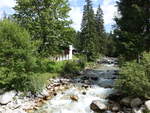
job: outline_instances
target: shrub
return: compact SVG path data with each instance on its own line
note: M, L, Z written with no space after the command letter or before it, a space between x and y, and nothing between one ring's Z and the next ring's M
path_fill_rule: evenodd
M55 62L53 61L49 61L47 64L47 72L56 73L61 73L63 70L64 64L65 66L66 61Z
M28 82L30 78L29 73L33 72L37 71L35 70L38 66L36 62L37 60L35 56L34 57L35 52L35 48L31 40L29 33L24 29L15 23L11 21L6 19L7 20L1 20L0 23L0 86L3 87L7 88L24 88Z
M41 73L43 74L39 73L32 73L31 72L30 77L27 78L29 78L28 81L29 82L25 82L28 84L25 84L29 86L24 87L24 91L31 91L32 93L36 93L40 91L45 87L48 82L49 77L50 78L59 76L59 74L57 73Z
M144 113L150 113L150 110L145 109L143 112Z
M143 56L142 60L141 58L141 62L140 64L134 61L126 63L126 64L121 67L120 77L118 81L116 83L116 88L120 90L124 93L131 96L138 96L146 98L148 98L149 100L150 96L150 53L144 53Z
M64 65L63 74L78 74L83 68L84 70L85 64L85 63L81 61L69 61Z

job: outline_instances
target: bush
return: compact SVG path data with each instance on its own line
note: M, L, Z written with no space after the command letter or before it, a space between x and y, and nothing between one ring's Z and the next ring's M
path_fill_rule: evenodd
M150 110L145 109L143 112L144 113L150 113Z
M139 65L138 63L134 61L126 63L126 64L121 67L120 78L116 83L116 88L120 90L124 93L131 96L136 96L143 97L149 99L150 97L150 53L144 53L143 56L142 60L141 58L141 62Z
M69 61L64 65L63 74L77 74L82 70L84 69L85 65L85 63L81 61Z
M28 32L24 29L15 23L11 21L6 19L7 20L1 20L0 23L0 86L11 89L9 88L15 88L13 89L21 88L24 89L30 78L29 73L34 72L35 72L37 67L38 67L37 62L36 64L37 60L35 56L34 57L35 52L35 48ZM20 86L20 88L18 87Z
M24 91L26 92L27 91L31 91L32 93L36 93L42 91L45 87L47 83L48 85L48 79L50 78L57 77L60 75L57 73L41 73L43 74L39 73L35 73L37 74L33 73L29 76L31 77L28 77L28 82L26 81L27 84L26 85L28 86L24 87Z
M64 64L65 66L66 61L55 62L53 61L49 61L47 64L47 72L56 73L61 73L63 70Z

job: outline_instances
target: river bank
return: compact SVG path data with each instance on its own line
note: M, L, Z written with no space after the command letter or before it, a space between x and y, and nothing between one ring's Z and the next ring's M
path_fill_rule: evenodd
M118 73L119 69L117 65L116 64L116 59L105 58L102 62L99 62L99 63L95 69L87 69L80 73L81 75L77 77L68 77L66 78L62 77L54 79L49 79L49 83L43 90L43 91L37 94L33 95L29 92L25 97L21 92L11 91L12 92L7 92L2 96L1 100L5 100L5 101L1 102L0 111L2 113L27 113L31 112L38 113L94 113L98 112L115 113L142 113L146 107L148 108L150 104L150 102L137 98L127 97L114 89L115 82L118 78ZM12 95L9 99L8 101L8 97ZM6 101L5 98L7 98L7 102Z

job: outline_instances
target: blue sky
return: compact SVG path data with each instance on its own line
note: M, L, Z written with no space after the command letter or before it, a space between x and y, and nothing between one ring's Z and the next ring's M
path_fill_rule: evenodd
M113 19L117 14L117 8L115 6L115 2L118 0L92 0L93 4L94 11L96 12L97 7L100 3L102 9L104 13L104 23L106 31L109 32L112 30L112 26L114 23ZM80 30L80 26L82 18L82 14L84 3L85 5L85 0L69 0L70 6L72 10L71 10L69 14L71 19L73 20L73 21L72 28L73 26L76 30ZM7 14L13 14L14 12L15 11L11 8L15 6L15 0L0 0L0 18L2 18L4 10Z

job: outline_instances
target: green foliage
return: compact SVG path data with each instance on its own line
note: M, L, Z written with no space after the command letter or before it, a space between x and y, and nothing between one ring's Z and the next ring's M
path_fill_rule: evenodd
M99 53L97 48L98 44L99 41L97 37L98 35L96 29L96 21L94 11L93 9L91 0L86 0L86 3L84 7L83 16L81 28L81 32L79 38L80 36L79 40L80 38L81 51L85 53L87 57L88 60L91 61L89 60L93 61L98 57Z
M104 25L103 12L100 6L99 4L97 11L95 19L96 17L96 29L100 37L101 36L102 36L105 31L104 29Z
M35 57L37 48L35 48L36 42L33 43L28 32L17 24L9 20L5 19L6 20L0 21L0 88L10 89L14 89L22 91L31 91L34 93L42 89L48 78L48 77L57 76L56 74L49 74L45 72L54 73L59 73L63 71L63 68L65 64L65 62L53 62L48 59L46 59L36 56Z
M52 77L54 75L49 74L45 74L45 72L55 72L59 70L57 69L49 69L48 64L52 64L52 62L50 62L43 60L43 58L38 57L34 56L36 55L36 47L35 49L36 42L32 43L29 33L24 29L15 23L9 20L5 19L1 21L0 22L0 88L4 88L8 90L10 89L14 89L22 91L30 91L34 92L34 93L42 88L43 88L44 84L45 84L48 77ZM61 68L63 67L58 67Z
M81 61L68 61L65 65L63 70L63 74L74 74L72 75L77 74L79 73L79 72L85 68L85 62Z
M48 62L47 67L47 72L56 73L61 73L63 70L64 64L65 66L66 61L54 62L50 61L52 62Z
M32 35L32 39L36 40L40 40L41 42L38 48L38 51L42 56L49 57L49 55L53 55L62 52L60 51L64 49L63 48L68 46L69 44L73 43L74 39L73 39L75 32L70 26L71 22L68 18L69 17L68 14L70 10L68 0L23 0L16 0L16 6L14 7L15 11L16 11L14 15L13 15L17 22L27 29L30 33Z
M35 73L37 74L33 74L31 75L29 81L28 79L28 84L26 85L29 85L24 88L27 88L23 90L25 91L31 91L32 93L36 93L42 90L43 90L43 89L48 83L48 79L51 78L57 77L60 75L57 73Z
M144 109L143 113L150 113L150 110Z
M51 61L50 59L44 58L42 58L39 60L38 61L39 68L37 68L37 72L42 72L57 73L61 73L63 70L64 64L65 66L66 61L57 61L59 62L55 61Z
M114 35L112 33L108 33L106 34L105 32L105 37L103 38L102 45L101 43L102 49L101 50L103 55L111 57L115 57L119 54L117 54L117 49L116 51L117 47L116 49L116 43L114 39Z
M100 6L100 4L97 9L97 11L95 17L96 21L95 19L96 23L96 25L95 25L98 36L97 37L97 49L100 54L104 54L105 42L106 44L105 39L107 38L105 34L104 25L103 12Z
M86 0L86 4L84 5L83 16L81 27L81 32L78 32L76 36L77 37L76 40L77 40L76 43L77 43L76 46L79 51L83 53L87 56L87 60L90 61L94 61L98 58L100 54L102 54L104 44L102 43L105 41L103 41L105 37L104 33L105 33L104 27L103 12L99 4L96 14L94 14L93 6L92 5L92 1L90 0Z
M118 9L120 16L115 18L116 24L117 24L116 29L114 33L116 34L116 39L118 52L128 60L138 59L142 52L146 50L149 51L150 49L149 42L150 44L150 38L148 38L150 35L150 30L148 26L150 26L150 22L149 20L150 16L150 12L149 7L150 3L149 0L139 1L141 0L119 0L117 3Z
M1 21L0 22L0 74L0 86L6 86L9 88L13 88L18 85L22 86L26 84L24 83L28 78L28 76L24 73L27 73L34 72L37 65L36 64L36 58L32 56L35 54L35 48L30 38L30 36L26 30L22 28L18 25L10 20L5 19Z
M120 55L119 57L118 55L118 63L120 67L124 64L126 60L125 59L124 57Z
M133 96L138 96L146 98L148 98L149 100L150 96L150 53L144 53L143 56L142 60L141 58L141 62L140 64L134 61L126 63L126 64L122 66L120 74L120 77L118 81L117 80L117 85L116 87L123 92L128 95Z

